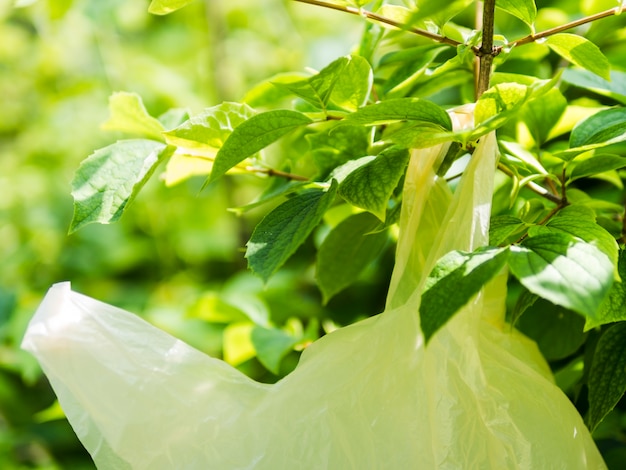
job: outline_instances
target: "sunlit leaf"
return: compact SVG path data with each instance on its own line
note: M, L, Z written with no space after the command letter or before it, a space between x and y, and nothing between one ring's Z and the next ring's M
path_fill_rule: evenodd
M626 140L626 108L613 108L598 112L578 124L573 130L570 137L570 147L580 149L588 149L624 141Z
M158 15L165 15L184 7L190 3L195 0L152 0L148 10L150 13Z
M208 182L214 181L226 173L230 169L242 161L258 152L277 140L298 128L314 122L309 118L300 112L288 110L277 110L258 114L245 121L235 128L217 153L212 172Z
M533 26L537 12L537 9L534 0L497 0L495 6L518 18L534 30Z
M497 246L509 241L511 237L515 236L519 237L526 226L526 224L519 218L507 215L492 217L489 229L489 243L493 246Z
M584 70L569 68L563 72L562 77L563 81L584 89L592 91L601 95L609 97L626 106L626 72L614 71L610 72L611 81L608 81L591 72Z
M626 321L626 251L622 250L619 254L618 269L618 273L621 279L613 284L606 300L603 302L597 315L592 318L587 318L585 326L585 329L588 330L601 325L621 321Z
M74 198L74 215L70 228L70 233L88 224L96 222L105 224L117 221L152 174L160 162L171 154L174 148L153 140L124 140L98 150L82 162L76 173L72 182L72 194Z
M109 99L110 118L101 126L107 130L120 131L136 135L162 141L163 139L162 133L165 129L162 123L147 112L139 95L134 93L122 92L116 92Z
M296 339L280 329L272 328L263 328L258 326L252 329L251 336L251 340L255 350L257 358L268 370L277 375L279 374L280 364L283 358L292 350L298 339Z
M589 413L587 421L589 427L592 431L615 406L623 395L626 388L626 341L626 323L622 322L606 330L598 342L594 355L588 381L589 393Z
M373 82L373 72L368 61L362 57L358 56L350 56L348 62L339 75L330 94L330 102L334 105L342 109L349 111L355 111L366 103L369 96Z
M388 237L386 232L369 233L378 227L379 221L369 213L363 212L348 217L333 229L324 240L318 251L317 261L316 278L325 302L356 281L362 272L380 253L386 244Z
M470 253L455 251L441 258L427 279L420 306L420 319L422 331L427 341L461 308L466 304L480 291L483 286L497 274L505 264L508 256L508 249L486 247Z
M610 80L610 66L608 60L597 46L588 40L581 36L567 33L560 33L547 37L545 44L562 57L570 62L595 74L607 80Z
M587 159L578 161L572 161L568 167L569 178L568 182L571 182L581 178L592 176L605 172L626 167L626 158L618 155L600 154Z
M250 269L266 281L272 274L278 270L305 240L322 219L324 213L333 201L337 186L334 182L327 191L316 189L307 190L289 199L267 214L256 227L247 246L246 256Z

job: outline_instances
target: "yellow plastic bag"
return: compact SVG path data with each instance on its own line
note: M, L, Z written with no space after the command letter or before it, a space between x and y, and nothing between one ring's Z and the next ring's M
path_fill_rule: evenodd
M405 183L396 262L386 307L383 314L331 333L306 349L295 371L274 385L258 384L225 363L205 355L129 313L71 291L68 283L53 285L31 322L22 346L38 358L76 432L100 469L360 469L598 469L606 467L577 411L553 382L550 373L535 344L504 323L506 275L499 275L432 338L426 349L420 327L418 309L424 281L437 259L452 249L471 250L486 243L496 158L495 135L483 137L454 195L433 170L445 153L447 145L413 151Z

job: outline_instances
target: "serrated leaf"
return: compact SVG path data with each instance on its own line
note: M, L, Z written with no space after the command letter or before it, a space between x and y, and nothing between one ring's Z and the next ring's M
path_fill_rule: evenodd
M158 15L165 15L184 7L194 0L152 0L148 10L150 13Z
M370 131L362 126L341 126L339 127L333 127L310 134L305 137L308 142L310 147L313 160L319 171L318 178L322 179L326 178L331 171L337 167L349 161L358 159L367 155L370 139Z
M358 56L350 56L348 62L338 76L330 95L330 102L334 105L341 109L353 112L367 103L373 83L373 71L368 61L362 57Z
M360 108L357 112L348 115L346 118L339 122L339 125L379 125L397 122L415 121L429 123L446 130L452 130L452 125L451 120L448 114L444 109L432 102L427 100L416 98L401 98L383 101Z
M117 221L152 174L160 162L172 153L173 148L152 140L124 140L98 150L82 162L76 173L72 182L72 195L74 199L74 214L70 229L71 233L88 224L96 222L106 224Z
M534 0L496 0L496 7L497 7L518 18L530 27L534 32L534 28L533 26L537 12L537 9Z
M483 286L497 274L505 264L508 257L508 249L486 247L470 253L455 251L448 254L440 259L426 281L425 288L422 294L420 309L420 319L421 327L426 342L460 309L465 305L481 290Z
M589 393L589 413L587 421L588 427L593 431L596 427L615 406L623 395L626 388L626 323L619 323L605 331L600 338L596 347L588 381Z
M263 113L253 116L236 127L221 147L216 156L212 172L208 181L210 183L222 176L230 169L242 161L258 152L277 140L298 128L312 123L312 120L300 112L288 110L277 110Z
M266 368L274 374L278 376L280 369L280 364L282 360L293 348L297 340L285 332L281 330L273 328L267 328L255 327L251 333L251 340L259 360Z
M542 299L538 299L519 319L516 325L517 329L536 342L545 358L550 361L563 359L575 353L585 341L586 335L583 331L584 318L573 312Z
M168 144L186 148L217 149L221 148L234 129L242 123L256 114L254 110L246 104L226 102L219 105L206 109L201 113L192 117L177 127L164 133L165 138Z
M572 149L582 151L600 147L619 142L626 141L626 108L613 108L598 112L576 125L572 131L569 142Z
M610 65L608 60L597 46L588 40L581 36L567 33L560 33L547 37L545 43L551 50L570 62L595 74L607 80L610 80Z
M266 281L272 274L278 270L305 240L322 219L324 213L333 201L336 191L337 185L334 181L328 190L314 189L305 191L289 199L266 215L255 229L250 240L247 244L246 256L250 269Z
M386 232L370 233L379 226L378 220L366 211L350 216L345 219L328 234L318 251L317 260L316 278L325 303L336 294L356 281L358 277L362 272L380 253L384 247L388 238Z
M276 87L285 89L316 107L322 109L326 109L331 95L340 76L351 60L351 57L341 57L322 69L320 72L304 80L293 82L283 83L279 82L275 83Z
M371 212L384 222L389 199L405 171L409 158L409 151L395 146L385 150L375 159L351 172L339 186L339 193L346 201L355 206Z
M134 93L124 92L116 92L111 95L109 99L109 104L110 118L102 124L102 128L106 130L120 131L162 141L163 139L162 133L165 129L162 123L148 113L144 106L140 96Z
M626 251L621 250L618 257L618 264L617 268L621 281L614 282L604 303L603 302L597 315L593 318L587 318L585 326L585 331L601 325L621 321L626 321Z
M575 160L569 164L568 169L569 176L568 183L581 178L597 175L601 173L626 167L626 158L618 155L604 154L598 154L584 160L577 161Z
M521 232L527 225L519 218L507 215L503 215L501 216L496 216L491 219L489 230L489 244L493 246L497 246L504 243L514 236L521 236Z
M607 255L594 245L579 240L565 233L542 233L536 236L525 239L522 245L510 247L509 265L512 274L530 291L545 299L591 318L595 317L613 282L613 265Z

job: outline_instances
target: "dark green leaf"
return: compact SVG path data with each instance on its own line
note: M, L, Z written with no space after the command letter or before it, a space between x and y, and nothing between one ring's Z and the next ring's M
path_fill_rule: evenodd
M492 217L489 230L489 244L493 246L498 246L507 242L512 242L511 237L515 236L519 238L526 225L521 219L507 215Z
M417 98L402 98L384 101L363 107L356 112L349 115L338 124L345 125L351 124L356 125L375 125L388 124L393 122L412 121L417 121L432 124L444 130L452 130L452 124L448 113L441 107L429 101Z
M365 104L369 96L373 82L373 73L370 65L368 61L362 57L358 56L350 56L347 64L339 74L330 94L330 102L341 109L353 112Z
M186 148L205 148L217 150L221 147L235 128L248 119L255 115L255 111L246 104L226 102L219 105L206 109L201 113L192 117L176 128L164 133L167 143Z
M570 163L568 167L569 178L568 182L574 181L581 178L597 175L601 173L626 167L626 158L618 155L602 154L598 154L584 160L578 161L575 160Z
M521 20L533 29L533 25L537 12L536 6L534 0L497 0L496 5L497 7L518 18Z
M596 45L583 37L578 35L565 33L559 33L548 37L545 43L552 50L568 61L597 75L607 80L610 80L610 65L608 60Z
M584 318L573 312L542 299L538 299L518 320L516 327L526 335L535 341L546 359L551 361L565 358L576 352L585 341L586 335L583 331Z
M460 309L465 305L480 291L482 287L500 271L506 262L508 255L508 250L503 248L490 248L486 247L471 253L467 253L456 251L450 253L441 258L427 279L425 289L422 295L420 310L420 318L421 326L426 342Z
M110 118L101 126L105 129L124 132L141 136L156 140L163 141L162 133L165 129L162 123L148 113L144 106L140 96L134 93L122 92L116 92L109 99Z
M392 147L385 150L375 159L351 172L339 186L339 193L346 201L355 206L370 211L384 222L389 199L405 171L409 158L409 152L402 148Z
M362 272L381 252L387 242L388 236L386 232L370 233L379 226L379 221L369 213L364 212L350 216L344 220L331 231L324 240L318 251L316 276L319 287L322 292L325 303L336 294L356 281L358 277Z
M541 145L547 140L551 130L556 125L567 106L567 101L558 89L555 88L548 91L545 95L540 98L531 100L527 102L522 111L522 118L536 142Z
M273 328L264 328L257 326L252 329L251 336L251 340L256 352L257 357L262 364L275 375L279 374L281 361L293 348L297 340L285 332L281 330Z
M539 297L526 289L522 287L522 291L518 298L514 307L511 313L510 320L511 325L515 326L520 317L524 314L526 310L533 306Z
M610 71L611 80L608 81L586 70L568 68L563 72L562 79L566 82L578 87L595 92L601 95L609 97L626 106L626 72Z
M88 224L96 222L105 224L117 221L162 160L171 155L173 148L152 140L124 140L98 150L82 162L76 173L72 182L72 194L74 198L74 215L70 228L70 233Z
M314 189L308 190L289 199L267 214L255 229L247 246L246 256L250 269L266 281L273 273L277 271L305 240L322 219L324 213L333 201L337 186L334 181L328 190Z
M570 138L570 147L585 150L591 149L626 140L626 108L613 108L598 112L578 124L572 131Z
M626 320L626 251L622 250L619 254L618 268L618 272L621 279L613 284L606 300L602 304L598 313L594 318L587 318L585 326L585 331L604 324Z
M355 160L368 155L368 149L370 141L370 133L367 128L360 126L342 126L338 127L333 127L305 136L311 149L313 160L319 171L318 179L325 179L331 171L337 167L351 160Z
M276 110L255 115L237 126L224 143L218 152L214 162L213 169L208 182L212 182L222 176L230 169L242 161L258 152L277 140L298 128L314 122L304 114L289 110Z
M528 290L554 303L575 311L587 317L595 317L613 282L613 265L608 257L596 246L579 240L565 233L543 233L536 236L527 238L521 246L512 246L509 261L510 270Z
M623 395L626 388L626 323L621 322L606 330L598 342L592 364L588 381L589 391L589 413L587 421L589 429L593 430L615 406Z

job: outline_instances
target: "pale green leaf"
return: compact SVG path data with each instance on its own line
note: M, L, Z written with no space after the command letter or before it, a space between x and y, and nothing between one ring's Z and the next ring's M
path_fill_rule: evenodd
M444 130L452 130L452 124L448 113L441 107L430 101L417 98L402 98L388 100L363 107L356 112L348 115L344 120L340 121L340 125L379 125L397 122L416 121L432 124Z
M601 173L626 167L626 158L618 155L604 154L597 154L587 159L578 161L574 160L568 167L569 178L568 183L581 178L597 175Z
M590 90L601 95L609 97L617 101L623 105L626 105L626 73L618 71L611 71L610 76L612 80L608 81L586 70L568 68L563 73L562 77L563 81L586 90Z
M165 15L184 7L190 3L195 0L152 0L148 10L150 13L158 15Z
M293 348L297 340L285 332L281 330L273 328L263 328L258 326L252 329L251 336L251 340L256 352L257 359L270 371L275 375L279 374L281 361Z
M626 323L622 322L617 324L606 330L599 340L595 351L588 381L589 393L589 413L587 421L589 429L593 430L617 404L623 395L626 389Z
M375 215L384 222L389 199L405 171L409 158L409 152L402 148L392 147L382 152L377 158L351 172L339 186L339 193L346 201L355 206L369 211Z
M543 233L536 236L525 239L521 246L511 246L509 261L510 270L528 290L553 303L575 311L587 317L595 318L600 305L604 300L613 282L613 263L598 247L575 238L565 233Z
M219 149L237 126L256 114L252 108L245 104L225 102L219 105L205 109L202 113L193 116L177 127L164 133L167 144L188 148L196 148Z
M496 7L497 7L518 18L530 27L534 31L533 26L537 12L537 9L534 0L496 0Z
M508 256L508 249L485 247L470 253L454 251L441 258L427 279L420 306L420 318L421 328L427 342L455 313L465 305L481 290L483 286L497 274L505 264Z
M619 254L618 267L618 273L621 279L620 281L615 281L606 300L602 304L598 313L595 317L586 319L585 330L591 329L601 325L621 321L626 321L626 251L622 250Z
M278 270L305 240L322 219L323 215L335 198L337 184L333 183L327 191L316 189L307 190L289 199L267 214L256 227L247 246L246 256L250 269L266 281L272 274Z
M412 17L412 22L419 20L429 20L433 22L441 28L452 18L461 12L473 2L472 0L450 0L446 1L436 0L418 0L418 10Z
M171 154L173 148L152 140L124 140L98 150L82 162L76 173L72 182L72 195L74 199L74 215L70 228L70 233L88 224L96 222L106 224L117 221L152 174L160 162Z
M547 141L551 130L557 123L567 107L567 101L558 89L555 88L550 90L543 96L537 99L530 99L522 109L522 118L536 143L540 145Z
M379 226L378 220L366 211L347 217L329 233L318 250L316 276L325 303L336 294L356 281L365 268L380 254L387 241L388 237L386 232L370 233Z
M258 152L277 140L298 128L314 122L309 118L300 112L288 110L276 110L255 115L237 126L221 147L216 156L211 175L208 182L214 181L226 173L230 169L242 161Z
M601 111L584 120L574 127L570 136L570 147L574 150L582 151L619 142L626 141L626 108L614 108Z
M581 36L567 33L560 33L547 37L545 43L549 48L562 57L572 63L593 73L606 80L610 80L610 65L608 60L597 46L588 40Z
M116 92L110 96L109 101L110 118L106 122L102 124L102 128L108 130L120 131L162 141L163 139L162 133L165 129L162 123L147 112L139 95L134 93L122 92Z
M330 102L341 109L353 112L365 104L370 94L373 82L373 72L368 61L362 57L358 56L348 56L349 61L338 76L330 95Z

